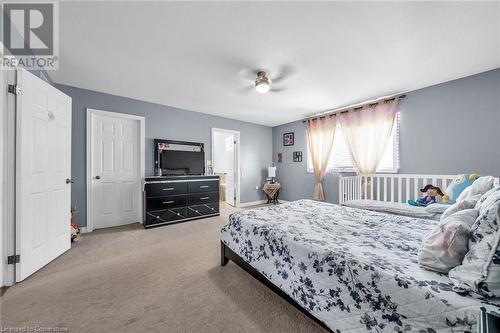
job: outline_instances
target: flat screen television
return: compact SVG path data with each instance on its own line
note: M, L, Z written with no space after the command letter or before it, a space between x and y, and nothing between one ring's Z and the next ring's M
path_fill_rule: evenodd
M163 175L202 175L204 172L204 152L202 151L197 152L195 151L169 150L163 150L161 154L161 167Z

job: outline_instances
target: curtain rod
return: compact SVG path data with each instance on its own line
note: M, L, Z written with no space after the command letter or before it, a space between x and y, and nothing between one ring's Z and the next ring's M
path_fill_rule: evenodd
M311 116L301 122L306 123L308 119L320 118L331 117L337 114L348 112L350 110L362 109L365 106L370 105L368 106L373 106L378 104L381 102L385 102L393 100L395 100L398 96L400 100L406 97L405 93L400 95L397 95L386 98L384 98L371 102L367 102L351 105L352 106L338 108L330 111L324 112L326 113L322 115L320 114L316 116Z

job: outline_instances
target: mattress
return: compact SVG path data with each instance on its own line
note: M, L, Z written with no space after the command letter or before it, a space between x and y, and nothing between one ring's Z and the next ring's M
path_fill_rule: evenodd
M237 254L274 284L290 296L305 309L336 332L392 332L396 331L415 332L475 332L480 306L500 311L500 299L483 299L474 294L465 295L454 293L452 283L445 274L425 270L419 267L416 260L421 238L439 222L433 220L395 215L307 200L286 203L242 211L230 215L228 224L221 229L221 240Z
M440 215L441 214L432 213L428 212L425 207L413 206L406 203L392 202L374 200L366 199L361 199L357 200L350 200L343 203L344 206L350 207L370 210L388 213L401 215L422 218L429 218L436 219L436 215Z

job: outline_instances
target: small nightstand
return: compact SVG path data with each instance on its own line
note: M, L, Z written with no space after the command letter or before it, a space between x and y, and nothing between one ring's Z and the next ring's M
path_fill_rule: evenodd
M281 189L281 185L278 183L265 183L263 186L263 190L267 197L268 198L267 203L272 203L276 204L279 203L278 200L278 196Z

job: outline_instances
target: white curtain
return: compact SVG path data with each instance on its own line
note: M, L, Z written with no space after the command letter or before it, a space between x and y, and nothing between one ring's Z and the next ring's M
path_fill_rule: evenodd
M392 132L398 104L398 97L393 100L379 103L375 105L352 110L339 114L339 120L341 125L345 140L349 148L357 174L368 176L375 173L384 153L387 142Z
M330 156L332 151L336 126L336 116L328 116L320 118L310 119L307 122L307 134L309 151L311 158L316 183L313 196L314 200L324 201L325 199L322 185L322 181L326 173Z

